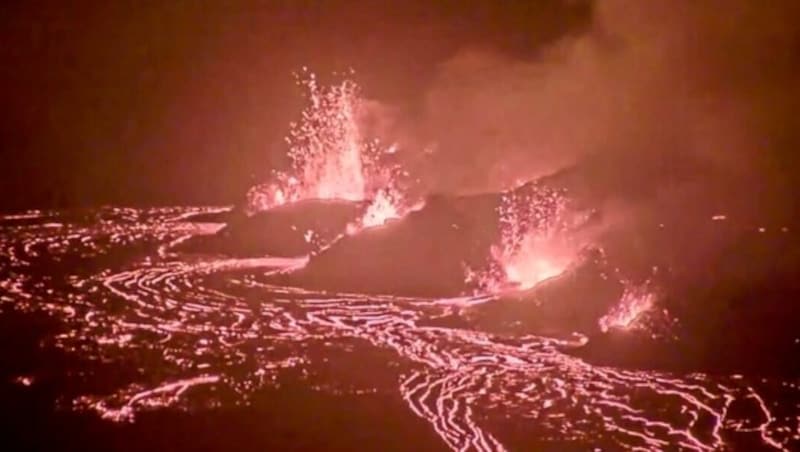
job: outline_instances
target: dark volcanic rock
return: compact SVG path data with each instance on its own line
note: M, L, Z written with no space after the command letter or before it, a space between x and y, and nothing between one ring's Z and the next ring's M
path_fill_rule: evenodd
M498 241L497 213L498 195L491 194L461 197L449 196L431 196L421 210L412 212L403 218L383 226L365 230L355 235L344 237L311 259L306 268L285 277L293 284L329 290L365 293L379 293L424 296L443 296L459 294L465 290L465 265L480 266L486 263L490 246Z
M191 215L184 217L181 221L196 223L229 223L239 221L244 215L243 211L238 208L234 208L225 210L210 212L204 212Z
M607 270L602 260L588 256L593 250L587 250L579 266L568 270L563 274L545 281L530 290L508 292L487 303L478 305L466 311L465 315L473 326L479 329L503 333L557 335L574 332L589 334L598 332L598 319L604 315L616 304L623 292L623 284L612 278L604 278L603 275Z
M465 283L466 269L478 270L486 268L489 263L492 246L500 244L501 235L498 209L503 201L503 193L487 193L467 196L435 195L428 198L423 208L387 225L362 231L355 235L344 237L328 248L313 256L307 266L293 274L279 276L287 279L286 283L305 287L348 292L394 294L410 296L448 296L461 295L474 289ZM537 181L516 188L510 202L516 203L522 217L540 218L555 212L555 204L559 194L556 189Z
M306 255L328 244L346 231L347 225L357 220L363 213L366 206L364 202L355 202L335 200L307 200L278 207L249 216L234 217L224 228L212 236L196 237L180 245L177 250L187 252L219 253L235 256L246 257L267 255L281 257L289 257Z

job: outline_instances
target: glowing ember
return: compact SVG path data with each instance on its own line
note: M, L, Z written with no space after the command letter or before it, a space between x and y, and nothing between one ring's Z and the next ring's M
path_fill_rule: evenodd
M606 315L599 319L598 324L602 332L607 332L612 329L628 330L635 329L641 326L641 321L648 312L654 307L656 300L656 294L649 288L647 283L640 286L629 284L625 284L625 289L619 303Z
M16 383L26 387L28 387L32 385L34 381L34 378L29 376L19 376L14 380L15 382Z
M337 85L325 87L319 85L314 74L306 74L304 78L298 77L298 84L305 88L309 104L303 111L299 122L290 124L290 132L286 140L289 146L288 155L292 163L289 172L275 172L274 182L253 187L248 194L248 204L252 212L264 210L277 206L306 199L338 199L355 201L374 200L367 210L363 226L381 225L388 219L399 216L401 209L399 203L402 198L396 186L398 168L381 161L382 155L395 153L397 148L393 146L383 149L378 141L365 138L359 127L359 118L362 105L358 85L349 78Z

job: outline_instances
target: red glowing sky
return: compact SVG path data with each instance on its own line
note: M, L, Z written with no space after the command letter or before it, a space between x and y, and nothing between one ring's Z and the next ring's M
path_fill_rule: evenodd
M83 2L65 9L60 1L4 4L0 16L0 67L0 96L5 100L1 124L4 161L14 160L17 171L3 176L0 191L20 194L23 199L3 197L7 206L58 202L73 203L118 201L227 202L240 198L247 188L283 158L282 140L289 122L301 107L301 100L291 74L305 64L321 75L352 67L359 71L359 81L372 97L416 100L439 63L462 47L476 43L521 55L529 54L543 43L588 20L587 6L564 6L554 1L499 6L485 1L466 8L459 2L401 2L387 8L382 2L329 1L325 2L236 2Z
M67 8L57 1L4 3L0 21L0 96L4 102L0 136L4 166L14 167L0 178L1 208L107 203L224 203L240 201L246 189L287 161L283 137L303 105L291 73L306 65L321 76L354 67L366 98L375 99L399 121L394 131L418 145L438 143L436 189L482 188L535 171L540 160L562 163L580 153L622 149L623 158L605 165L614 171L599 176L617 183L620 163L630 162L628 149L645 149L658 157L628 164L651 171L633 186L663 173L665 164L675 173L692 164L670 150L711 149L726 173L759 165L759 174L739 187L766 180L791 193L796 162L798 88L796 78L798 33L790 18L798 16L797 2L783 1L762 9L742 1L713 1L705 5L665 1L645 4L629 0L508 2L409 1L388 6L372 1L236 2L86 2ZM577 43L567 58L552 50Z

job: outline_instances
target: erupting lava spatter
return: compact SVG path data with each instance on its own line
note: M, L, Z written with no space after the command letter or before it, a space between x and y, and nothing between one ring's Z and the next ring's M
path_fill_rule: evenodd
M656 293L648 287L648 284L636 285L628 283L624 283L624 291L619 301L608 314L599 319L598 324L602 332L606 332L612 329L619 329L626 330L633 329L640 326L639 322L643 317L647 313L654 307L656 299Z
M362 227L368 227L379 226L394 218L399 218L401 215L398 204L393 198L393 194L388 190L383 189L379 190L368 207L362 219Z
M500 234L500 243L491 248L491 258L488 271L468 274L468 280L475 282L484 289L493 292L509 289L529 289L543 281L559 275L570 265L577 254L577 246L569 240L566 222L567 199L561 191L535 184L529 184L504 192L498 211L498 218Z
M300 121L290 123L290 131L286 139L291 166L287 172L274 172L274 182L254 186L248 193L248 204L251 212L266 210L273 207L306 199L334 199L356 201L372 201L361 226L365 227L383 224L388 219L400 216L402 210L402 195L397 186L400 170L398 166L387 163L383 157L393 151L393 147L383 148L378 140L366 138L358 125L363 105L358 86L351 78L331 86L321 86L314 74L305 72L303 77L297 77L297 83L305 89L309 104L302 112Z

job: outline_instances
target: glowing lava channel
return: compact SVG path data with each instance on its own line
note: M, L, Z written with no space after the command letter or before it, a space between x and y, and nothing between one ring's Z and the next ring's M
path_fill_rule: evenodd
M347 369L366 377L351 393L374 391L400 392L410 411L426 421L451 450L497 451L507 448L500 426L509 425L544 446L610 450L731 450L744 441L749 450L799 450L800 422L795 401L800 388L796 380L613 368L592 365L568 352L586 342L534 336L500 336L464 328L432 325L431 320L450 314L455 306L473 304L470 300L438 300L314 292L269 284L263 272L289 269L303 264L301 260L199 258L180 254L160 257L156 249L185 235L205 231L181 220L186 209L115 209L98 211L94 223L58 215L41 221L60 221L62 228L44 227L44 223L6 228L0 236L0 274L4 274L0 305L23 311L49 311L63 321L63 329L44 341L92 362L126 363L138 369L131 381L67 400L67 408L94 411L109 421L135 421L138 413L168 407L202 410L247 401L258 389L278 385L280 376L289 373L303 382L314 379L341 384L351 382L350 374L335 374L325 367L331 356L354 357ZM389 352L399 367L365 367L362 352L377 349ZM93 266L61 266L63 279L41 271L59 260L80 256ZM82 368L87 380L103 381L103 367ZM34 387L47 378L34 372L16 378ZM119 252L130 252L131 260L119 261ZM148 243L152 251L144 257L138 252Z
M386 163L382 157L396 151L393 146L383 148L378 140L366 139L359 125L363 105L358 85L350 78L331 86L321 86L313 73L304 72L304 77L297 76L297 83L306 90L308 105L302 112L300 121L291 123L289 134L286 138L291 166L287 172L274 172L274 182L255 186L247 193L250 212L264 211L274 207L307 199L334 199L354 201L371 201L358 228L384 224L387 220L401 216L404 210L403 195L397 186L400 170L398 166Z

